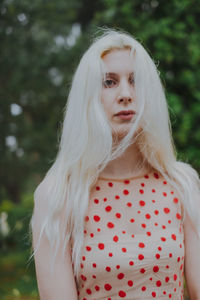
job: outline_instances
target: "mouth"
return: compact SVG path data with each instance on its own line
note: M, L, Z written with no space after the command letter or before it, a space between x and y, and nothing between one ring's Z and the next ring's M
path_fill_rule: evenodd
M125 111L121 111L114 115L117 116L122 116L120 115L124 116L133 115L136 113L132 110L129 110Z
M127 110L125 111L121 111L114 115L115 116L116 116L123 120L128 120L132 119L132 118L135 113L133 110Z

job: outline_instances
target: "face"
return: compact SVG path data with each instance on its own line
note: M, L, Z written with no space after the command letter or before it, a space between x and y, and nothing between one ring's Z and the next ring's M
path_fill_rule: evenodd
M119 138L123 138L129 131L134 121L136 112L135 94L135 90L133 68L133 59L130 55L130 49L124 49L120 50L116 49L118 50L113 50L103 56L104 67L105 77L103 81L101 100L107 117L112 128L113 135L117 136Z

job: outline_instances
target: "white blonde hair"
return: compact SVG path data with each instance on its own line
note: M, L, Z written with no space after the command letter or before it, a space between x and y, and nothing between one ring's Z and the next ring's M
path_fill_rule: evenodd
M190 165L176 160L176 155L171 134L171 129L166 99L156 66L147 52L139 42L127 33L106 29L101 37L97 37L83 56L74 75L70 92L68 97L58 154L54 162L42 182L52 178L54 183L47 192L48 206L40 234L46 233L52 247L54 259L60 242L64 242L63 254L67 243L72 237L74 241L72 256L72 262L74 269L74 273L78 276L80 265L81 252L84 236L84 220L87 210L91 187L95 184L100 171L102 171L109 161L119 156L133 141L133 135L139 123L142 127L142 131L137 138L137 143L144 158L150 165L164 176L181 194L181 199L200 237L200 227L197 212L193 195L197 195L199 190L199 178L197 173ZM136 100L138 99L139 109L137 118L128 134L120 142L117 147L113 149L112 131L105 114L101 101L102 79L102 56L113 49L123 49L128 47L134 60L134 74L136 94ZM60 213L65 211L65 227L61 228ZM41 182L33 195L36 196L40 187ZM34 225L34 212L31 223L32 229Z

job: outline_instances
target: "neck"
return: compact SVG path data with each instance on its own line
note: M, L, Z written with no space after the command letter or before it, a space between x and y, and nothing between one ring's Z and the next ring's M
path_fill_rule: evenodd
M99 177L115 179L119 179L135 177L141 176L150 172L152 169L146 161L144 161L143 157L136 144L134 143L129 146L120 157L116 158L116 159L109 162L102 172L100 172Z

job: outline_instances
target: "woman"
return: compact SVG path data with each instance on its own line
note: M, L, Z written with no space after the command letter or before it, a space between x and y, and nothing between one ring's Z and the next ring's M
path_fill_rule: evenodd
M199 214L200 210L199 179L195 170L187 164L177 161L170 131L170 125L165 95L154 63L141 44L128 34L108 29L100 38L96 39L83 56L74 76L68 100L58 155L54 163L36 190L34 196L34 211L32 219L33 242L37 279L41 300L88 299L184 299L183 283L184 271L191 300L200 299L200 233Z

